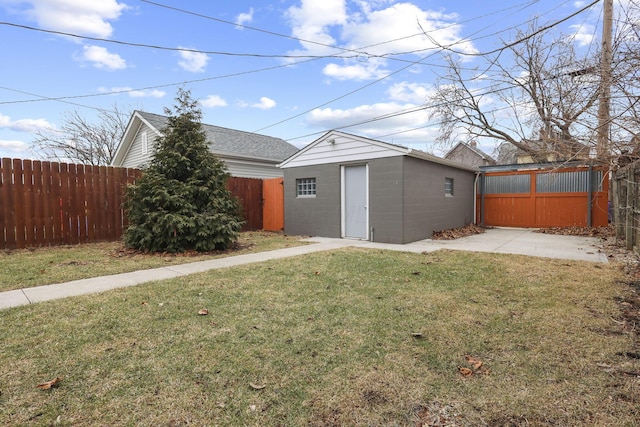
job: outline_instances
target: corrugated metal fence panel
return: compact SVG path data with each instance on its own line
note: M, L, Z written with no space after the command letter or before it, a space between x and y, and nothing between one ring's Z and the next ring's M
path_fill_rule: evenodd
M478 193L478 222L484 221L485 226L537 227L587 226L590 214L591 226L606 226L608 222L608 174L600 169L574 168L564 171L545 171L535 170L504 172L485 172L484 178L484 194ZM591 211L589 214L589 196L592 200Z
M520 174L518 175L486 175L484 179L484 190L485 194L515 194L530 193L530 175L526 174Z
M591 180L591 187L592 191L601 191L602 171L593 171L590 177L589 170L583 171L558 172L544 173L540 173L536 174L536 189L538 193L561 193L584 192L588 192Z

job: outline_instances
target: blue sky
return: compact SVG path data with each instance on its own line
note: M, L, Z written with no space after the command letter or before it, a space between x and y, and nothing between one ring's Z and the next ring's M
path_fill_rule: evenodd
M172 107L178 87L190 89L194 98L199 99L205 123L283 138L301 147L328 131L390 114L394 117L342 129L349 132L439 154L447 149L433 144L439 130L421 107L433 89L439 75L445 72L438 45L454 45L458 51L476 54L492 50L515 38L516 30L525 30L535 16L541 25L559 20L589 3L584 1L540 0L517 0L496 2L428 0L421 1L363 0L186 1L170 0L0 0L0 38L3 42L0 76L0 157L42 158L31 146L35 131L59 127L67 112L77 112L91 121L99 109L139 109L163 115L163 107ZM556 27L554 31L575 35L576 42L587 46L600 38L601 3ZM480 147L491 154L494 146L483 140ZM468 56L466 66L474 67L474 57Z

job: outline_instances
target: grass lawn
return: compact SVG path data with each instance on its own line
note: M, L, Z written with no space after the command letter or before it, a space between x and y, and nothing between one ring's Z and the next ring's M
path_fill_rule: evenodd
M637 359L627 357L635 342L620 320L620 302L630 291L614 266L506 255L441 251L426 255L352 248L203 273L99 294L49 302L0 311L0 425L69 426L425 426L437 425L460 426L635 426L640 418L640 382L628 373L640 370ZM38 384L59 377L63 379L49 391L36 388ZM208 315L197 314L207 308Z
M59 247L51 247L0 252L0 292L43 285L146 269L254 252L266 251L304 244L299 238L271 232L246 232L240 234L237 247L228 251L203 254L191 253L175 255L171 254L150 255L124 249L121 242L112 242L96 243Z

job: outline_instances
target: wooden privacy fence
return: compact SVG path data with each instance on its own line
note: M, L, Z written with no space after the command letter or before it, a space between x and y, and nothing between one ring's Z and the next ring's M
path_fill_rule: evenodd
M3 158L0 161L0 248L18 248L114 240L121 238L126 221L122 207L124 187L135 180L140 174L140 170L132 169L85 165Z
M625 240L626 248L638 252L638 244L640 240L640 191L638 191L640 184L640 162L634 162L618 170L613 174L612 185L612 196L613 200L612 205L613 221L616 228L616 237Z
M477 200L477 209L478 223L489 226L528 227L607 226L608 222L608 173L603 168L586 167L558 167L545 169L493 171L488 167L481 175L478 185Z
M230 177L227 182L227 188L238 198L240 202L245 223L243 227L243 231L261 230L263 226L262 209L263 204L262 197L262 180L255 178Z
M284 230L284 195L283 178L276 178L264 179L237 177L230 177L227 183L227 187L240 201L244 218L246 222L243 231L255 230L280 231Z
M125 212L121 209L126 185L132 183L141 175L141 170L133 169L2 158L0 162L0 248L8 249L119 240L127 224ZM244 231L261 230L279 231L283 229L283 195L282 178L264 180L252 178L230 177L226 186L240 201L245 222Z

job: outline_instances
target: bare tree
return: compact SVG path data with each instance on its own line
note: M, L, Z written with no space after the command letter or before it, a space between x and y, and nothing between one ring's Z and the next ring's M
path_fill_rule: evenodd
M612 146L626 162L640 159L640 2L636 0L630 0L619 4L619 12L616 21L618 25L613 47L614 57L612 71L611 124Z
M435 94L430 100L431 118L438 120L441 131L439 142L446 144L453 143L464 133L471 138L491 138L498 142L510 144L536 161L549 160L567 160L587 157L595 141L594 135L597 127L596 111L599 89L599 80L597 76L597 53L591 52L583 56L577 55L572 38L562 37L551 38L544 32L538 32L533 25L526 34L520 33L515 36L520 43L507 45L492 55L482 57L484 68L464 69L465 62L455 61L453 54L447 58L450 67L448 73L442 76Z
M36 139L32 142L43 154L49 158L61 161L69 161L92 165L109 165L113 159L117 148L124 133L131 113L123 111L115 104L111 110L100 110L95 122L91 122L76 111L65 113L64 119L60 128L36 132Z

